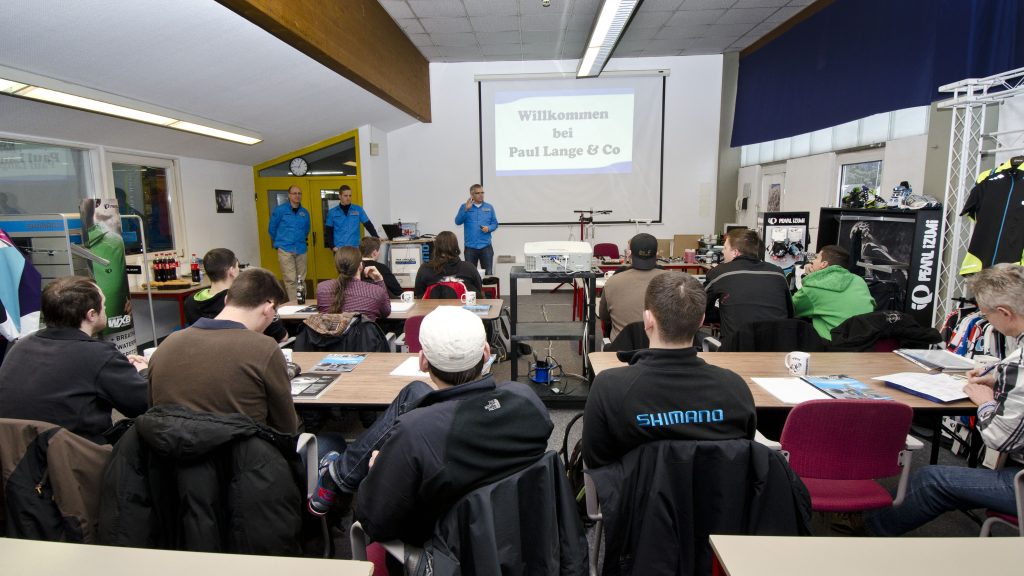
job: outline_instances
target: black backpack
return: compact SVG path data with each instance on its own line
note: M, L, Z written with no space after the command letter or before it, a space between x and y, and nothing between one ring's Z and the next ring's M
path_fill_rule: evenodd
M570 454L568 446L572 428L583 416L582 412L575 416L567 423L560 452L566 472L569 485L576 501L578 514L587 525L591 522L587 515L583 466L582 445L582 439L577 441Z

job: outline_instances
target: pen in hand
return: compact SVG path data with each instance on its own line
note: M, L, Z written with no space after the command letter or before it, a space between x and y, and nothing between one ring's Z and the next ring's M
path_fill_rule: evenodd
M981 371L976 377L982 377L990 373L999 366L1002 362L997 362L988 366Z

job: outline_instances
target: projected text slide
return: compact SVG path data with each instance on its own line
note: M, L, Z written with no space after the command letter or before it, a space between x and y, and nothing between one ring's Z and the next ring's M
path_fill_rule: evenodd
M581 90L496 92L494 109L495 167L497 176L571 174L630 173L633 168L633 139L634 95L633 89Z

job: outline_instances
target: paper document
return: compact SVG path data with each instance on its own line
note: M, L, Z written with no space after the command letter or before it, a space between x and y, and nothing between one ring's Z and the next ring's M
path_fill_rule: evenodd
M884 381L890 386L911 394L941 403L949 402L968 398L963 389L967 381L962 377L956 377L941 373L932 374L914 373L897 373L878 377L873 379Z
M754 377L753 381L781 401L788 404L797 404L808 400L829 399L828 395L799 378L778 378Z
M428 373L422 372L419 369L419 356L415 356L407 359L401 364L393 370L390 374L396 376L407 376L428 382L430 377Z
M391 312L404 312L410 310L413 306L415 302L406 302L399 300L391 300Z
M287 305L278 307L278 315L288 315L300 313L316 313L316 305Z

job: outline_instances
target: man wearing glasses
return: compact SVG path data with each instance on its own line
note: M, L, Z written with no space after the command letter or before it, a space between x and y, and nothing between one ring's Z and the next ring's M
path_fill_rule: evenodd
M282 276L287 292L288 300L295 300L299 283L306 276L307 238L310 232L310 216L308 211L301 206L302 192L298 186L292 185L288 191L288 203L282 203L274 209L271 215L268 230L274 248L277 252Z

